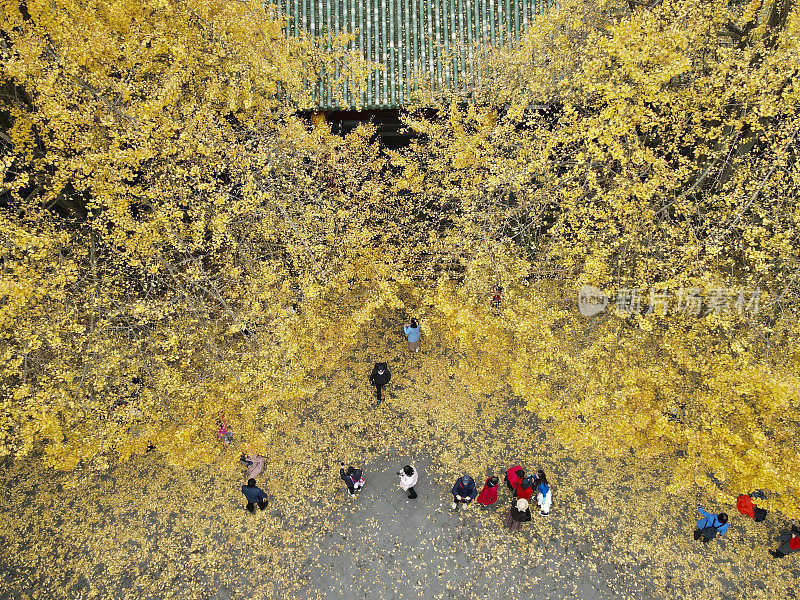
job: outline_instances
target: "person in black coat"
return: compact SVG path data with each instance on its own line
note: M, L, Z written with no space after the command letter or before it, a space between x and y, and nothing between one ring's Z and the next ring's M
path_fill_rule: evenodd
M388 384L391 378L391 374L386 363L376 363L369 377L370 383L375 386L376 390L377 404L380 404L382 397L382 387Z
M474 480L468 475L464 475L457 480L453 487L451 492L454 498L451 508L455 510L460 503L467 505L476 498L478 493Z
M505 524L506 528L512 531L519 531L522 522L532 521L532 519L528 500L521 498L516 500L512 500L506 519Z
M792 524L790 529L782 532L775 540L783 542L776 550L770 550L769 553L775 558L782 558L791 553L800 552L800 531L795 524Z
M347 487L350 497L355 497L357 491L360 491L363 485L362 474L362 470L350 466L349 465L345 471L345 463L342 462L339 474L341 479L344 481Z
M252 513L255 512L255 505L257 502L259 509L263 510L268 504L268 497L261 489L257 487L255 479L250 478L245 486L244 484L241 489L247 500L247 510Z

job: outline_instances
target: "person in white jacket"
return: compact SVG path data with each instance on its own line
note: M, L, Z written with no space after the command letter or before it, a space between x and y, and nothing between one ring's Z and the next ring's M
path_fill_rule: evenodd
M408 492L408 499L417 499L417 494L414 488L418 481L418 473L414 467L407 465L403 469L397 473L400 479L400 486L403 490Z
M540 509L539 514L542 516L548 516L552 502L552 492L544 472L540 469L538 470L535 482L537 485L537 503Z

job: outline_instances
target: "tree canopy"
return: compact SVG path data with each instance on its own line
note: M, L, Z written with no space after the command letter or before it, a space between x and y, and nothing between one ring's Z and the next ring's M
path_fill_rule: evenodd
M281 16L259 2L58 2L5 3L2 48L4 171L0 318L2 454L19 456L42 448L54 468L69 469L82 462L99 466L156 447L170 461L209 459L217 451L216 422L223 418L254 445L270 443L271 426L302 414L305 400L319 391L326 376L358 352L368 325L394 314L416 315L461 357L453 369L470 385L519 396L575 450L641 457L675 456L670 490L701 486L725 497L759 488L773 492L767 505L798 515L798 459L798 240L800 12L791 2L569 1L534 22L520 46L475 55L478 76L468 90L429 93L403 117L415 140L405 149L385 150L367 123L342 138L297 112L313 106L313 83L324 66L356 82L370 67L347 47L347 40L286 39ZM603 313L585 317L578 311L578 290L587 284L614 299ZM494 284L506 288L498 316L489 305Z

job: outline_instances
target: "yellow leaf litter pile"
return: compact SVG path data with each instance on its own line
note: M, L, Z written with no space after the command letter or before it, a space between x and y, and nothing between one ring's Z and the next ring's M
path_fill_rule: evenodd
M596 454L573 455L511 395L487 395L479 382L455 368L458 359L439 347L412 355L398 336L387 353L382 339L366 341L361 356L342 363L323 389L308 401L304 415L293 415L274 432L270 445L256 449L267 457L267 468L257 481L272 498L267 510L249 515L239 489L246 477L238 459L247 439L222 447L211 465L187 464L177 470L163 465L157 450L103 471L52 472L41 469L35 459L3 464L0 598L82 599L315 598L313 571L322 553L333 551L326 538L355 512L359 499L350 501L338 476L339 460L364 467L368 486L371 463L382 460L390 447L431 463L425 480L440 486L431 504L444 507L454 478L467 471L480 487L488 474L498 474L519 461L528 469L543 468L551 480L555 503L548 519L537 518L514 535L502 529L508 491L501 488L498 511L472 510L461 515L465 529L476 532L466 556L497 582L504 572L527 571L549 559L546 578L563 588L562 598L580 598L574 583L582 574L606 573L607 598L762 598L794 598L798 569L796 554L778 562L767 555L774 536L787 523L774 512L761 524L737 514L735 506L718 504L699 490L676 497L665 492L673 458L614 460ZM474 598L482 597L483 585L448 578L459 568L446 560L420 566L412 548L391 567L398 578L407 575L421 595L434 581ZM691 539L698 503L713 511L726 510L732 519L727 535L705 546ZM374 361L387 360L394 376L379 407L366 378ZM493 590L492 598L534 597L537 579L524 579ZM422 341L433 347L439 342L433 337ZM435 537L420 544L436 544Z

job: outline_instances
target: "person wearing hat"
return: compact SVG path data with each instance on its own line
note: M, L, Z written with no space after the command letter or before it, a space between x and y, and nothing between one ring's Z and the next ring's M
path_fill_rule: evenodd
M416 469L413 466L405 465L402 470L397 473L400 479L400 486L403 490L408 492L408 499L415 499L418 497L414 487L418 482L418 474Z
M499 481L498 477L492 476L486 479L484 486L477 498L477 502L482 505L487 506L496 503L498 496L498 489Z
M256 486L256 482L254 478L250 478L245 486L244 484L241 489L247 500L247 510L254 514L255 510L256 502L262 511L268 504L268 497L261 489Z
M510 531L519 531L522 522L532 521L532 519L529 507L529 503L524 497L512 502L506 518L505 525Z
M457 479L452 489L451 493L453 494L454 500L451 507L454 511L462 502L466 506L477 497L477 489L474 481L471 476L465 474Z
M382 388L390 382L391 374L386 363L376 363L369 377L370 382L376 389L377 404L380 404L382 397Z

